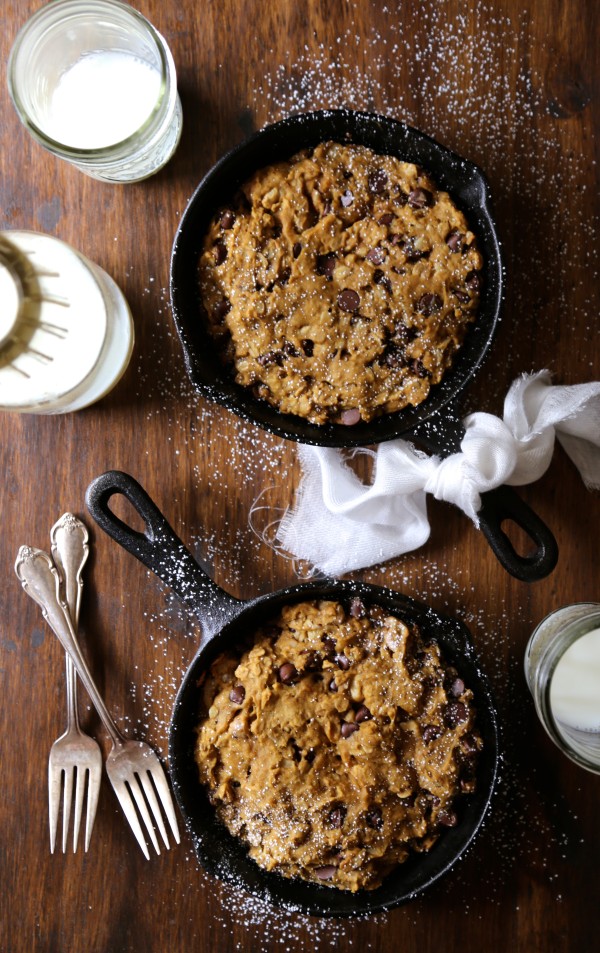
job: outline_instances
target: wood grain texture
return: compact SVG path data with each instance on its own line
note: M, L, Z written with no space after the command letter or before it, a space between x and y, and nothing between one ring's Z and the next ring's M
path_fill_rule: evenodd
M490 817L475 845L452 874L408 905L365 921L330 922L264 909L198 871L190 841L145 862L105 782L89 854L49 856L46 767L49 746L65 725L63 653L13 575L13 562L22 542L48 548L50 526L67 509L87 520L83 497L90 479L109 468L126 469L142 482L178 532L223 587L244 599L296 580L294 565L262 542L249 526L250 509L260 493L268 509L256 515L262 527L290 502L299 477L295 449L191 394L169 310L168 267L174 233L194 187L217 158L255 129L292 111L342 105L382 111L407 120L483 167L490 181L508 271L503 323L489 359L467 393L466 408L499 412L509 383L521 372L548 367L561 384L600 379L598 244L599 21L594 0L487 0L481 4L364 0L205 0L139 0L134 4L165 34L177 64L185 127L179 151L164 170L141 185L113 186L96 182L42 151L19 124L3 78L0 84L0 228L45 231L73 244L112 275L131 302L137 346L126 376L109 396L88 410L62 417L0 415L0 481L2 610L0 614L1 757L0 838L0 950L4 953L159 953L303 950L523 953L570 953L595 948L600 923L597 896L599 778L577 769L554 749L537 721L522 673L523 650L534 625L559 604L598 599L599 496L588 493L560 449L543 479L519 492L555 531L560 549L559 565L549 578L531 586L512 579L497 564L484 539L461 513L443 503L430 503L432 538L419 552L358 575L417 596L467 621L498 700L504 756L501 782ZM91 526L92 557L86 571L82 618L83 643L102 692L123 729L165 751L170 705L200 636L195 622L142 566ZM16 31L38 4L29 0L5 0L0 11L1 62L5 63ZM107 746L101 727L81 698L82 721Z

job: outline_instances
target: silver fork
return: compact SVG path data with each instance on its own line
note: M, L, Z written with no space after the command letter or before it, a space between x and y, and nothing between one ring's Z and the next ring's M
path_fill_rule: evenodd
M111 739L112 747L106 762L107 774L131 828L146 858L149 859L149 852L139 818L143 821L147 834L158 854L160 850L154 826L158 828L166 847L170 847L160 807L162 807L176 842L179 843L179 833L172 798L162 766L156 754L148 744L125 739L116 726L96 687L86 662L80 650L66 605L60 600L59 577L49 555L41 550L21 546L14 569L26 592L41 606L44 617L73 661L75 667Z
M62 851L66 851L73 790L75 785L75 802L73 820L73 850L76 851L83 809L84 796L87 789L84 850L88 849L97 807L102 775L102 754L97 742L81 730L77 710L77 678L71 657L66 655L67 729L52 745L48 763L50 843L51 853L54 853L62 789L63 794L62 831ZM83 582L80 574L89 554L89 535L86 526L72 514L66 512L53 526L51 532L52 553L64 587L65 598L74 629L77 630Z

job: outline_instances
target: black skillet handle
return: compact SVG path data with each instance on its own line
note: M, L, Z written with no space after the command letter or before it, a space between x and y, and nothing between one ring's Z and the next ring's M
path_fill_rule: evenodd
M480 528L497 558L506 570L517 579L528 582L540 580L550 574L556 565L558 557L558 546L550 529L518 495L512 487L504 485L481 494L482 506L478 513ZM522 556L517 553L501 525L506 521L512 521L522 529L534 543L536 548L530 555Z
M86 506L98 525L112 538L151 570L179 596L201 621L205 638L213 634L240 610L243 604L216 585L207 575L179 538L141 485L132 476L120 471L108 471L94 479L86 491ZM135 531L109 509L109 501L116 494L124 495L144 521L144 532Z
M497 558L504 568L517 579L529 582L540 580L550 574L555 567L558 557L558 547L552 532L530 507L525 503L511 486L504 485L481 494L482 506L478 513L480 528ZM414 436L429 452L445 456L459 452L465 431L458 407L452 403L415 428ZM530 555L522 556L517 553L502 527L503 522L513 521L528 535L535 546L535 550Z

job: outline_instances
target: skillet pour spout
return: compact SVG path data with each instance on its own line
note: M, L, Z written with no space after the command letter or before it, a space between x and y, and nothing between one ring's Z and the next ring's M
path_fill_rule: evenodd
M203 631L201 644L184 677L176 698L169 730L169 769L180 810L190 833L200 863L209 873L265 902L317 916L347 917L377 913L412 899L448 872L470 845L483 824L495 786L498 763L498 735L495 707L487 681L475 654L468 630L460 621L441 614L414 599L391 590L359 582L328 580L297 585L244 602L234 598L210 580L139 483L132 477L119 471L108 471L91 482L85 498L90 513L101 528L152 571L181 597L187 608L201 620ZM477 713L477 726L484 743L477 765L477 789L461 799L459 825L446 829L429 852L413 855L390 874L379 888L353 893L301 880L292 880L262 869L249 857L243 843L231 835L218 820L199 779L194 756L200 697L200 685L209 666L219 653L232 648L278 614L284 606L307 600L329 599L346 603L357 597L419 627L425 638L437 641L447 663L453 665L472 690ZM145 522L143 532L135 531L109 509L110 498L122 493Z
M388 116L344 109L304 112L270 124L223 156L204 177L188 203L174 240L171 261L170 284L174 323L181 343L186 370L194 387L203 397L222 404L237 415L285 439L315 445L347 448L372 445L405 436L423 443L432 452L444 456L457 450L465 430L452 424L457 401L486 358L499 324L504 290L504 268L488 183L481 169L417 129ZM302 150L328 140L357 144L423 167L465 214L483 256L483 284L477 321L469 330L452 366L423 402L351 427L333 423L320 426L291 414L284 414L239 385L224 368L206 325L197 277L197 263L211 219L220 207L229 203L241 184L260 168L287 159ZM559 551L552 532L510 486L484 493L484 504L480 514L480 527L500 563L514 578L529 582L545 578L555 567ZM530 538L532 552L523 557L516 551L503 527L513 521Z

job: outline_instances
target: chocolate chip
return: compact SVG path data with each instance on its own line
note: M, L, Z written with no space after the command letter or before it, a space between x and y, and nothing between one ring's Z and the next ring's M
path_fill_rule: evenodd
M311 748L306 752L305 759L310 765L314 762L316 755L316 751L314 748Z
M384 262L385 258L385 253L384 249L380 247L376 247L369 250L366 255L366 259L375 265L380 265Z
M286 685L291 685L298 676L298 671L292 662L285 662L278 668L278 677L281 682Z
M430 191L422 188L416 188L409 193L408 198L408 204L414 209L422 209L433 204L433 196Z
M302 250L302 246L300 242L296 242L293 246L292 252L293 254L294 260L298 258Z
M466 275L465 281L465 287L470 291L476 292L480 290L482 286L482 278L480 272L473 270Z
M466 706L463 702L457 701L449 701L444 708L444 723L450 728L455 728L460 724L468 720L468 711Z
M330 654L335 653L336 647L336 641L332 636L328 635L321 636L321 641L323 644L326 651Z
M322 255L318 255L316 259L316 269L318 274L323 276L330 280L332 279L337 259L335 253L329 253Z
M280 366L283 366L284 356L282 351L269 351L257 357L257 363L262 367L267 367L276 364Z
M389 343L379 358L379 362L380 366L386 366L392 368L397 368L407 366L407 361L405 353L402 347L394 343Z
M285 340L282 346L282 351L285 356L292 357L297 357L299 354L298 350L292 342Z
M458 822L458 816L454 811L450 810L443 810L438 813L437 818L439 824L446 827L455 827Z
M240 705L242 704L245 698L246 691L244 685L239 684L234 686L230 692L229 697L230 700L233 704Z
M374 808L366 813L365 820L367 825L373 829L379 830L383 825L383 820L382 813L380 808Z
M346 208L353 204L354 198L352 191L348 189L341 195L340 200L343 207Z
M468 304L471 299L469 294L459 289L454 289L453 293L461 304Z
M423 379L427 378L429 376L429 372L423 363L420 359L413 359L410 363L410 367L412 372L417 376Z
M418 335L418 330L413 327L409 327L400 321L395 321L392 333L392 340L396 343L403 344L407 344L414 340Z
M463 736L461 740L461 746L464 751L469 754L476 754L478 750L478 745L476 736L471 733L468 733Z
M378 220L378 224L385 226L390 225L394 219L394 215L391 213L384 213Z
M340 806L331 810L328 817L328 821L331 826L338 829L342 827L347 813L347 808L344 806Z
M292 758L295 763L299 763L302 756L301 751L295 739L291 739L290 744L292 748Z
M325 866L318 867L313 870L318 879L325 881L332 879L335 875L337 871L337 867L332 865L323 865Z
M233 225L236 218L235 214L232 209L227 209L221 214L220 221L220 227L225 230L230 229Z
M310 339L303 339L301 342L301 346L305 356L309 357L313 357L314 347L314 342Z
M360 307L360 296L355 290L347 288L339 293L337 300L339 307L346 312L354 312Z
M359 730L359 725L353 722L343 722L341 726L341 736L346 739L350 737L354 733Z
M375 194L381 194L385 189L388 182L388 176L384 169L378 169L369 173L368 178L368 187L371 192Z
M460 252L464 236L459 230L455 228L450 231L446 237L446 243L450 251L453 253Z
M415 310L421 313L424 317L428 317L442 308L443 304L443 300L439 295L432 293L425 293L417 301L415 305Z
M379 365L395 369L402 367L407 366L407 362L404 350L396 344L390 343L385 348L379 356L378 361Z
M226 247L224 243L219 241L215 243L213 250L214 257L215 263L218 266L222 264L227 258L228 253Z
M339 423L345 426L353 426L360 422L361 418L361 415L359 410L355 408L345 410L340 414Z
M399 236L393 236L399 240L393 244L398 244L401 248L405 255L407 262L411 263L415 263L422 259L427 258L430 254L430 249L417 248L413 237L406 238L402 238Z
M322 667L322 663L323 659L321 653L313 650L303 650L306 657L302 669L303 672L310 672L319 671Z
M433 724L429 724L424 727L422 734L422 738L425 745L429 745L430 743L441 735L442 731L441 727Z
M350 668L350 661L345 654L342 653L335 655L334 660L338 666L341 670L346 671Z
M224 298L216 304L214 311L214 315L216 320L221 321L228 313L231 309L231 305L228 299Z
M366 705L361 705L355 713L355 722L359 724L373 718L372 713Z
M291 275L291 270L288 266L288 268L284 268L278 278L279 283L282 285L286 285L288 282Z
M463 694L465 690L465 682L458 676L451 680L447 690L448 694L455 698L459 698Z
M360 619L365 618L367 613L366 608L360 597L353 597L350 603L349 613L352 618Z
M376 268L373 274L373 279L374 283L381 286L385 288L388 293L392 293L392 284L388 276L380 269Z
M328 687L330 691L334 692L338 692L338 687L335 681L335 679L332 679L329 683Z

